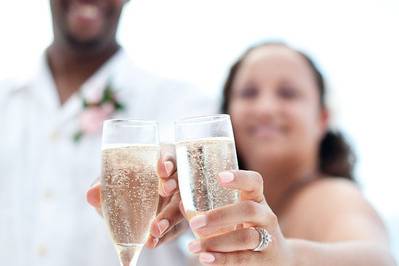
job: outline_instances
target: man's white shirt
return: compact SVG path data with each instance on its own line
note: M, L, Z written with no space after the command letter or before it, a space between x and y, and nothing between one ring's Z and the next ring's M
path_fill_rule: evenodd
M105 266L118 265L116 254L103 221L86 202L86 191L95 178L100 176L101 156L101 133L93 135L84 135L78 143L73 141L73 136L79 129L79 119L82 113L82 97L88 97L99 92L110 82L118 98L127 108L115 116L159 121L161 142L173 142L173 121L182 117L211 114L215 111L213 102L202 96L199 91L180 83L155 77L133 65L124 51L120 50L82 86L80 90L61 106L52 76L44 56L38 72L33 78L19 84L0 87L0 121L1 125L0 150L0 265L27 266ZM187 265L182 252L174 241L153 251L145 250L139 261L139 265L157 265L172 266Z

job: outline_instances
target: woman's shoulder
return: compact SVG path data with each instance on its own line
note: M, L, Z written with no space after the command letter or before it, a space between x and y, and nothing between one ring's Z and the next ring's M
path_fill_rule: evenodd
M336 237L339 238L346 234L346 227L359 229L359 232L363 232L363 228L368 228L377 226L383 228L381 221L376 212L363 195L357 185L352 181L343 178L329 177L324 177L310 183L295 195L283 218L287 223L286 229L290 234L306 236L315 240L332 240ZM352 230L352 234L356 230Z
M347 197L364 198L357 184L353 181L345 178L335 177L320 177L307 185L302 191L299 196L304 198L304 200L311 199L315 197L321 200L326 199L328 202L332 199L336 199L338 200L343 199L347 199Z
M324 211L328 207L329 211L336 209L342 209L343 205L347 206L350 205L366 204L366 201L359 188L355 182L343 178L333 177L322 177L310 182L297 192L290 204L289 209L295 211L295 209L304 209L315 212L320 211Z

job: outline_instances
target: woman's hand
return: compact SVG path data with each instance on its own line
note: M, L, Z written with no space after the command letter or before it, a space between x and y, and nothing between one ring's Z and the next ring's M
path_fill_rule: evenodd
M157 216L151 225L149 238L146 243L146 247L153 248L164 242L168 241L175 238L188 228L187 223L183 222L183 217L179 209L180 197L178 191L176 167L176 163L174 151L174 147L170 146L161 146L161 157L157 166L157 171L160 178L160 191L159 189L160 198ZM92 206L96 208L97 212L101 215L101 186L99 180L87 191L87 200Z
M201 238L190 243L189 248L191 252L199 254L199 258L200 262L206 265L256 265L291 266L292 257L288 243L284 238L281 232L276 215L272 211L266 202L263 193L263 179L258 173L250 171L228 171L219 174L219 182L223 187L236 189L240 190L240 201L236 203L206 212L205 214L197 216L191 219L190 226ZM265 228L271 236L272 240L264 251L252 251L257 247L260 242L260 233L253 228ZM223 234L215 235L219 231L229 226L237 229Z

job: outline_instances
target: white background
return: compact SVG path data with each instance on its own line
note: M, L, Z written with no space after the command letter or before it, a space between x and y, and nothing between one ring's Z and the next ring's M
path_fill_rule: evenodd
M235 0L131 0L126 8L121 24L119 39L135 62L142 67L164 76L189 81L212 96L218 96L228 68L238 55L251 44L264 40L283 40L296 47L304 50L314 57L324 72L332 90L330 95L334 113L334 124L345 131L354 146L359 159L356 173L363 190L368 198L377 208L387 222L394 242L393 248L399 256L399 197L397 191L399 184L399 118L399 0L349 1L331 1L309 0L305 1ZM28 0L10 1L0 0L0 79L25 75L34 68L38 58L52 38L48 1Z

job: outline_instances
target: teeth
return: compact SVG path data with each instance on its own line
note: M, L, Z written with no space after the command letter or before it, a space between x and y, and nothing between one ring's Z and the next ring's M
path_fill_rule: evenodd
M100 11L99 10L97 6L86 4L77 4L73 6L73 10L79 14L79 15L90 19L90 18L94 18L98 16Z
M89 5L85 5L81 7L80 11L82 15L83 16L91 18L93 18L97 16L99 11L97 7Z
M272 126L259 126L255 128L254 132L255 134L260 136L274 134L278 132L278 129L276 127Z

